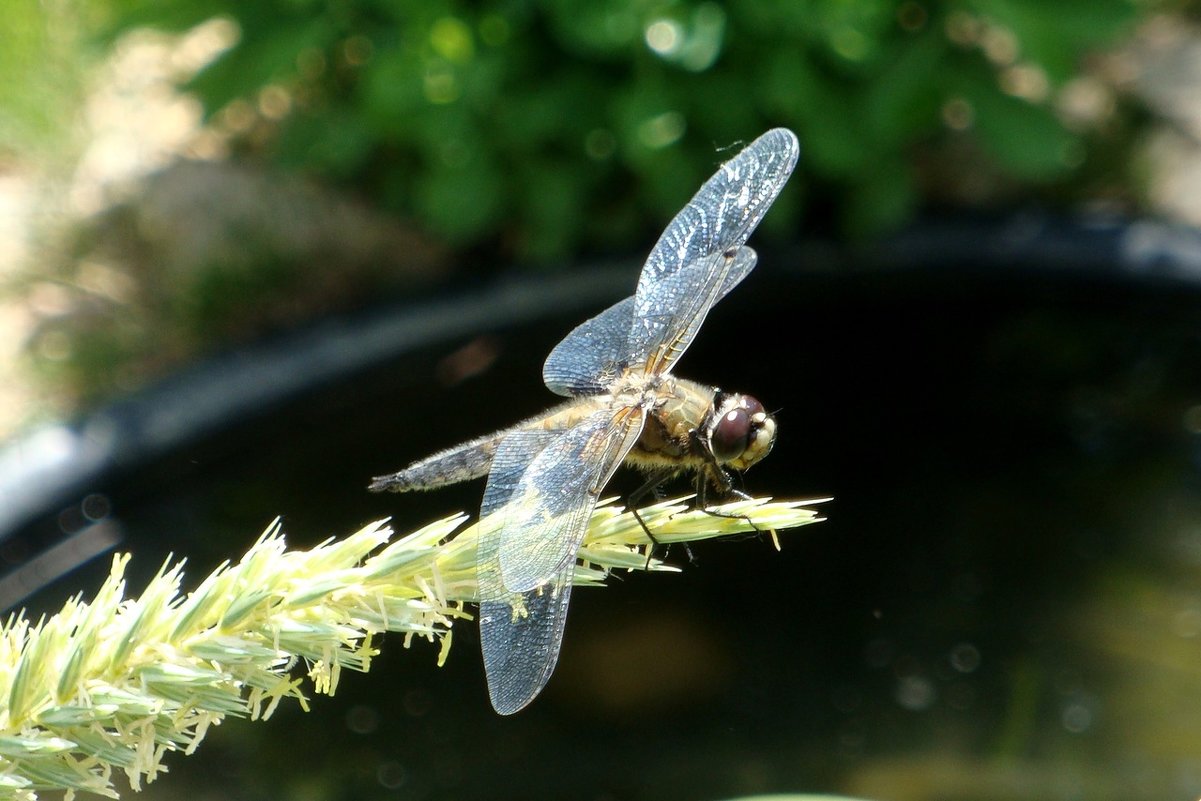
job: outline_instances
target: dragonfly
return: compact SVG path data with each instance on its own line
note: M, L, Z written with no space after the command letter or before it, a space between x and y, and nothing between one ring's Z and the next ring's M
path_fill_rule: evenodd
M672 368L693 341L710 309L750 273L758 257L745 243L789 179L800 152L794 133L778 127L765 133L723 164L669 224L646 259L634 294L576 327L551 351L543 366L543 379L549 390L570 400L528 420L437 453L392 474L374 477L369 490L400 492L431 489L488 475L481 506L477 561L482 651L490 699L498 714L513 714L528 705L549 681L560 652L578 552L597 500L619 465L628 464L649 474L641 496L675 475L691 472L695 474L698 504L704 509L708 490L727 496L734 489L730 470L743 471L767 456L776 438L776 420L757 399L672 376Z

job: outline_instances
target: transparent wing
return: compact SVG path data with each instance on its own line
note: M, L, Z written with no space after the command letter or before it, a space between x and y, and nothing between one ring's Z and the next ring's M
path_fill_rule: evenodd
M757 259L755 252L745 246L729 253L718 253L680 269L654 285L654 291L634 297L633 316L628 342L630 364L642 365L639 369L653 375L667 373L691 343L710 309L723 294L726 286L736 284L752 269Z
M632 361L644 361L647 357L647 345L644 341L634 349L630 343L635 310L635 298L630 296L576 327L550 353L543 367L543 381L556 394L567 396L595 395L605 392L613 378ZM717 302L742 281L755 265L756 255L748 248L742 248L727 272L717 296L709 305Z
M478 554L481 597L491 599L539 588L552 579L566 563L572 563L596 498L639 436L645 416L641 408L621 407L600 409L564 429L525 428L508 432L494 457L482 504Z
M627 345L633 314L634 297L628 297L574 328L549 354L543 368L543 381L556 394L567 396L593 395L605 392L610 381L620 372L628 355Z
M575 557L600 492L641 433L645 413L639 408L621 408L595 411L576 426L559 430L521 429L507 435L496 453L482 508L477 560L481 602L481 641L492 704L502 714L514 713L535 697L550 677L558 656L565 621Z
M758 138L725 164L710 178L668 226L648 257L636 289L628 350L630 364L642 363L653 373L667 372L688 346L710 308L720 298L728 275L748 272L755 264L754 252L741 248L790 177L800 151L795 135L785 129L773 129Z
M480 604L481 642L490 698L494 709L501 714L512 714L523 708L538 694L548 681L556 664L563 634L571 589L570 572L574 567L574 563L559 572L547 588L520 593L517 606L522 612L515 612L514 605L510 600L483 600Z
M780 192L794 168L799 154L799 145L794 133L779 127L763 134L722 166L700 189L668 226L652 250L643 269L636 295L641 295L678 270L744 244Z

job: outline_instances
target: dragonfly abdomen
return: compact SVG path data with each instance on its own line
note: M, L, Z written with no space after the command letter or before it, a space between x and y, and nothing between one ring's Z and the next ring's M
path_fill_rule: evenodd
M416 462L404 469L389 475L374 477L368 489L375 492L385 491L398 492L433 489L486 476L491 468L492 460L504 432L497 432L439 452Z

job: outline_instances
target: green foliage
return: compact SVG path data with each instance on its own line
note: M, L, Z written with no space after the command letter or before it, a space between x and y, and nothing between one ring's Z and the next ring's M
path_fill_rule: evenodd
M773 124L793 127L803 143L802 168L824 188L822 200L853 234L875 233L904 221L921 200L915 159L939 159L941 144L968 136L1002 180L1035 186L1069 181L1082 149L1053 112L1054 92L1078 72L1083 54L1112 41L1134 19L1134 0L1068 0L1051 4L1030 0L807 0L701 0L608 0L584 4L562 0L487 0L473 4L437 0L116 0L115 34L139 24L180 31L218 14L234 20L241 32L238 44L193 79L190 86L219 125L222 109L239 100L254 108L265 87L282 87L292 100L288 115L263 121L272 131L246 148L365 193L383 207L412 217L451 244L505 243L511 256L550 260L589 246L615 249L648 236L680 206L720 159L714 148L750 139ZM1015 66L1029 68L1046 86L1037 97L1015 96L1004 75ZM965 126L947 123L948 102L967 110Z
M20 152L44 159L55 151L67 149L70 144L74 111L82 93L81 65L86 59L72 49L80 22L68 8L58 3L42 3L35 0L12 0L4 7L4 23L0 33L0 169Z

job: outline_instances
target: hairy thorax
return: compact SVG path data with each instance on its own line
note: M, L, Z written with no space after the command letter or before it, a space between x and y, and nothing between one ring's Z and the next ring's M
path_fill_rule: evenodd
M640 404L646 411L646 420L641 436L628 456L631 461L645 468L677 467L681 469L695 469L704 459L704 454L698 446L697 432L702 429L708 415L712 412L716 389L701 384L672 376L639 376L635 375L618 391L640 394Z

